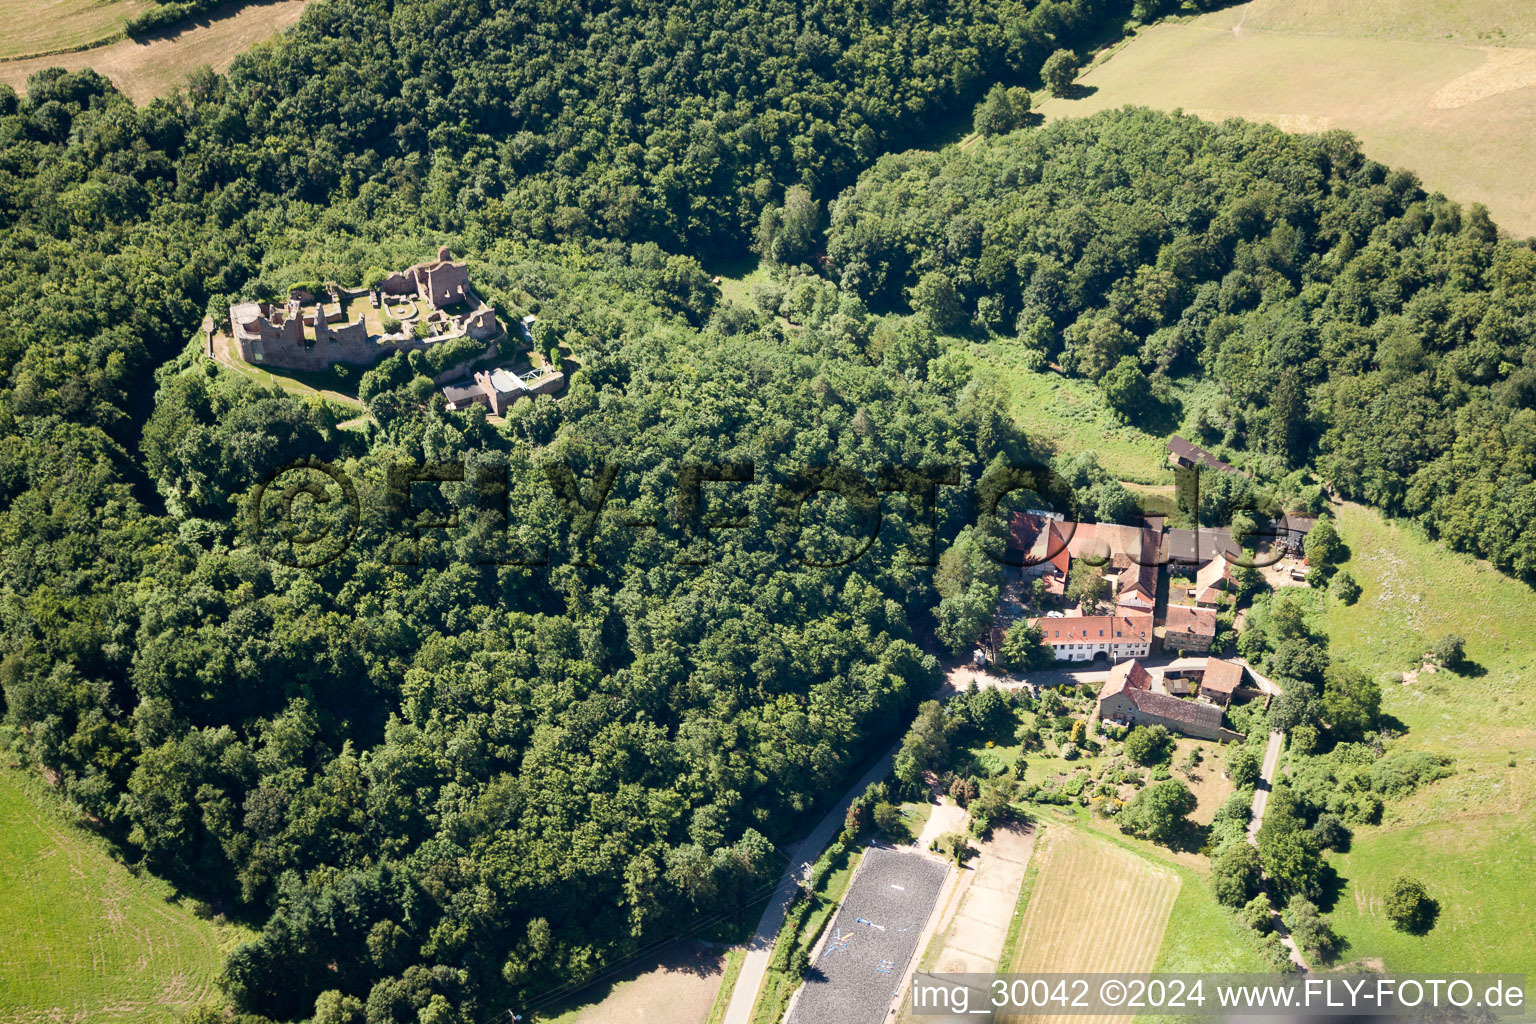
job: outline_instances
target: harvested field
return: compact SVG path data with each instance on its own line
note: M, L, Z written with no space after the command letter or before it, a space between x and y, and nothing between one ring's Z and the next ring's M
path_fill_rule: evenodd
M948 874L948 864L917 853L875 848L867 852L849 891L827 931L824 946L788 1015L788 1024L879 1024L885 1019Z
M193 68L205 64L219 70L227 69L236 56L255 45L269 40L297 21L310 0L273 0L240 7L230 5L194 21L177 33L143 42L124 40L91 49L57 55L0 62L0 81L24 92L27 79L37 71L54 66L74 70L91 67L105 76L139 105L180 85Z
M1039 860L1039 871L1025 914L1012 973L1065 972L1151 971L1170 913L1182 883L1177 873L1080 829L1051 827L1038 839L1033 856ZM1037 1022L1060 1020L1066 1022L1116 1021L1129 1018L1072 1016L1068 1017L1018 1017L1011 1020Z
M586 994L594 1000L570 1007L555 1016L537 1018L552 1024L703 1024L708 1018L722 979L726 951L697 943L677 943L667 948L654 960L631 969L610 983L605 992L595 991Z
M1145 29L1083 74L1078 99L1047 99L1039 108L1049 120L1133 104L1187 112L1212 121L1233 117L1269 122L1292 132L1350 131L1360 138L1369 157L1416 173L1429 191L1440 190L1460 202L1484 202L1500 227L1519 237L1536 233L1536 198L1527 185L1536 148L1536 7L1507 0L1467 0L1455 3L1408 0L1383 5L1347 0L1255 0L1243 5Z
M152 0L51 0L40 7L47 17L38 17L39 5L18 0L0 0L0 12L9 27L0 44L0 60L33 54L46 54L100 43L120 33L126 21L153 6Z

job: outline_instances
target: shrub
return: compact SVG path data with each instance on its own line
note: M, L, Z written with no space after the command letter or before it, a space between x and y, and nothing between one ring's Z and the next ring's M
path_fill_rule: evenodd
M388 334L396 332L401 328L401 321L390 315L381 313L380 320L381 327L384 333Z
M1004 774L1008 771L1008 764L1001 755L988 751L982 751L975 756L974 760L977 774L986 777L993 777Z
M951 784L948 791L950 797L962 808L967 806L979 793L979 787L974 780L963 778L956 778Z
M1390 799L1397 799L1407 795L1420 786L1451 775L1450 760L1447 756L1426 752L1407 752L1388 756L1372 764L1369 775L1372 790Z
M1266 936L1261 944L1261 953L1264 958L1269 961L1273 970L1284 973L1290 973L1296 971L1296 966L1290 958L1289 952L1278 935L1271 933Z
M1346 605L1353 605L1358 599L1361 593L1361 588L1358 582L1346 571L1341 571L1334 578L1332 585L1332 592Z
M1465 661L1465 640L1462 636L1455 634L1448 634L1435 642L1432 651L1432 656L1438 665L1446 669L1454 671L1462 667Z
M1391 885L1385 898L1385 907L1388 918L1396 929L1413 934L1422 934L1431 928L1438 913L1438 904L1430 897L1422 882L1408 876L1399 876Z
M1236 913L1240 923L1261 935L1269 934L1273 927L1273 911L1267 896L1261 893L1250 900Z
M1315 905L1306 897L1298 895L1292 897L1285 910L1283 915L1297 945L1311 956L1326 963L1332 961L1343 947L1343 942L1332 929L1329 919L1320 913Z
M1227 774L1237 788L1244 789L1253 786L1259 778L1261 770L1259 758L1250 750L1244 746L1234 751L1227 761Z

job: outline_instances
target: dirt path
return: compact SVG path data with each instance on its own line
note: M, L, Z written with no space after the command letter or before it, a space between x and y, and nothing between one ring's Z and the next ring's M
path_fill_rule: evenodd
M0 63L0 80L23 92L28 78L39 70L56 66L75 71L88 66L103 74L136 103L142 104L182 83L190 70L205 63L220 71L227 69L237 55L273 37L297 21L310 0L273 0L243 6L229 5L191 23L178 33L144 42L125 40L78 52Z
M967 812L945 796L933 809L921 833L915 841L915 846L920 850L926 851L937 837L950 832L964 831L967 816Z
M934 963L934 971L946 973L983 973L1002 969L998 963L1035 839L1033 828L1010 823L997 829L990 840L982 844L971 877L953 921L944 937L944 943Z

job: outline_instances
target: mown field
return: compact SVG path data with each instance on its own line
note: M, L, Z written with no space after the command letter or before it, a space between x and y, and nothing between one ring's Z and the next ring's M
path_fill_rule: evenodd
M1372 158L1416 172L1430 190L1439 190L1463 202L1484 202L1502 228L1520 237L1536 233L1536 197L1527 186L1536 146L1536 8L1519 0L1402 0L1389 4L1367 4L1352 0L1255 0L1247 4L1146 29L1085 72L1076 98L1045 100L1038 108L1047 118L1077 116L1130 104L1191 113L1214 120L1236 117L1268 121L1290 131L1348 130L1361 138Z
M91 49L57 55L0 62L0 81L24 92L27 79L38 70L57 66L72 70L90 67L109 78L119 89L140 105L182 84L190 70L205 63L220 71L227 68L237 55L271 38L298 20L309 0L272 0L268 2L219 9L178 32L143 43L126 39ZM138 0L121 0L102 9L123 11L115 16L118 27ZM15 46L7 39L10 54L37 52L37 45ZM78 0L67 0L67 4L97 10ZM0 0L8 7L19 7L15 0ZM105 34L116 30L109 25Z
M118 35L128 19L153 6L153 0L49 0L41 5L14 0L0 0L0 14L8 30L0 39L0 59L33 54L42 54L99 43Z
M189 1008L214 995L214 981L223 964L223 949L239 939L239 930L199 920L190 910L169 901L173 891L163 882L135 876L108 855L103 842L72 825L41 784L8 766L0 770L0 930L0 1023L17 1024L51 1021L88 1021L92 1024L134 1024L178 1020Z
M1151 971L1183 881L1171 866L1161 865L1071 825L1052 825L1038 837L1033 855L1037 872L1019 930L1012 972L1103 971ZM1088 1017L1061 1018L1087 1024ZM1037 1022L1044 1017L1017 1018Z
M1334 912L1337 929L1351 942L1350 959L1382 958L1388 968L1410 970L1456 964L1470 970L1536 970L1536 923L1531 919L1525 869L1536 855L1536 697L1529 691L1536 672L1536 593L1479 562L1448 551L1410 527L1391 523L1370 509L1347 504L1340 509L1341 533L1351 551L1343 567L1363 585L1361 599L1349 608L1332 598L1316 601L1312 621L1329 635L1331 655L1376 673L1404 673L1404 681L1384 686L1384 710L1407 727L1396 748L1441 752L1455 758L1455 774L1389 806L1381 826L1357 829L1352 850L1334 861L1347 881ZM1437 925L1424 937L1392 931L1379 904L1386 885L1403 872L1420 878L1443 907ZM1423 653L1439 636L1454 632L1465 636L1471 667L1462 674L1414 671Z
M723 1019L724 1003L716 998L725 983L733 985L743 956L738 950L731 953L701 943L683 942L668 947L651 960L621 972L616 977L584 994L579 1002L555 1014L539 1014L535 1019L550 1024L707 1024L716 1008Z

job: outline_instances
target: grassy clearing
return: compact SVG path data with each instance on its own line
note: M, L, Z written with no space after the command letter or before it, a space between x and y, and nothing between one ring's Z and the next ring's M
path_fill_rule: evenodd
M244 936L239 928L202 921L176 901L170 885L147 877L136 877L109 855L105 842L77 827L54 795L10 765L0 766L0 936L0 1018L11 1024L60 1020L102 1022L170 1022L203 1000L215 998L214 984L226 950Z
M757 262L745 263L719 268L721 298L725 302L731 302L751 308L754 304L751 292L754 285L770 283L772 278L767 266Z
M27 79L38 70L58 66L72 71L89 66L107 77L124 93L141 105L183 83L188 72L202 63L221 71L227 68L236 56L255 45L271 39L298 20L309 0L273 0L236 8L227 6L199 19L180 32L143 43L127 39L79 52L0 63L0 81L24 92ZM120 23L137 0L121 0L106 7ZM16 0L0 0L10 7L20 7ZM67 0L84 8L87 0ZM10 52L32 52L28 46Z
M1407 731L1397 748L1447 754L1455 758L1458 773L1389 808L1388 825L1440 822L1453 815L1531 811L1536 778L1536 703L1528 689L1536 674L1536 593L1485 564L1445 549L1410 526L1390 522L1373 510L1350 504L1340 510L1340 531L1351 557L1341 566L1360 582L1363 594L1353 607L1316 593L1311 621L1329 636L1332 655L1373 673L1408 672L1403 683L1384 686L1383 710L1403 723ZM1464 635L1472 668L1468 674L1411 672L1434 641L1452 631Z
M32 54L46 54L100 43L118 35L128 19L153 6L151 0L50 0L41 7L21 0L0 0L0 15L9 27L0 44L0 59Z
M1341 0L1259 0L1245 5L1148 28L1083 74L1081 99L1045 99L1038 108L1047 119L1082 115L1127 104L1182 110L1213 120L1235 117L1271 122L1287 130L1309 132L1341 128L1357 134L1373 158L1415 171L1429 187L1464 201L1486 203L1501 226L1519 237L1536 233L1536 196L1528 187L1528 168L1536 154L1536 53L1516 46L1536 46L1536 14L1522 0L1462 0L1454 5L1428 0L1407 0L1387 5Z
M1536 927L1528 912L1524 868L1536 854L1536 805L1530 796L1536 783L1536 709L1528 685L1536 675L1536 594L1481 562L1446 550L1412 527L1389 521L1368 508L1347 504L1340 509L1340 531L1350 550L1343 567L1362 584L1362 597L1353 607L1314 593L1310 621L1329 636L1332 656L1375 673L1406 673L1402 683L1385 683L1383 709L1407 728L1393 749L1445 753L1455 758L1455 774L1388 806L1382 825L1357 829L1351 850L1332 859L1345 884L1334 911L1336 928L1351 942L1346 958L1383 960L1389 969L1432 969L1452 962L1471 970L1536 970ZM1423 938L1393 931L1381 911L1381 894L1399 873L1419 877L1443 907L1437 926ZM1432 641L1449 631L1464 635L1472 668L1465 674L1414 671Z
M1025 369L1020 362L1020 349L1003 342L972 346L973 357L996 372L1009 388L1011 414L1027 436L1044 442L1057 452L1073 454L1090 449L1098 453L1100 463L1119 479L1146 485L1165 485L1170 481L1166 467L1167 452L1162 439L1123 423L1109 409L1101 391L1087 380Z
M1427 972L1455 964L1458 971L1530 971L1536 968L1536 921L1530 913L1529 866L1536 857L1536 823L1527 815L1494 814L1411 827L1359 830L1351 851L1331 861L1347 882L1333 913L1334 926L1351 944L1343 956L1353 960L1380 958L1390 970ZM1382 911L1382 898L1393 880L1404 873L1421 879L1442 908L1434 927L1422 937L1393 930Z
M1209 741L1182 738L1177 740L1171 763L1175 768L1173 777L1185 783L1196 796L1197 806L1189 817L1198 824L1209 825L1216 811L1234 790L1232 782L1223 774L1227 756L1232 748ZM1186 773L1183 769L1191 755L1197 749L1201 760Z
M727 952L721 980L705 1024L719 1024L723 1021L741 971L746 954L744 949L737 948Z

